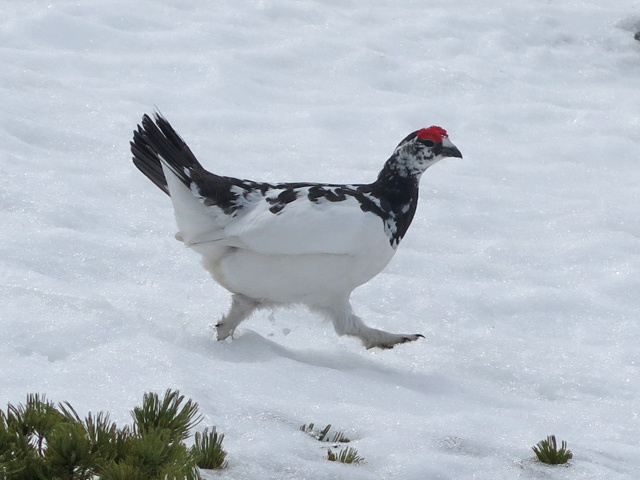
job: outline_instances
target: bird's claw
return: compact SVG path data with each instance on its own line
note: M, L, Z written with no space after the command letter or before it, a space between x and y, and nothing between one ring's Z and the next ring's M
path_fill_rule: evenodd
M416 340L419 338L426 338L421 334L414 334L410 335L399 335L395 338L393 340L379 343L372 343L366 346L367 349L375 348L379 348L385 350L393 349L396 345L411 342Z

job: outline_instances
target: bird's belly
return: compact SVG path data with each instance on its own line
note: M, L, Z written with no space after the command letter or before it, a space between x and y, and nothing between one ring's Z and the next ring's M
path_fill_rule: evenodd
M281 303L300 303L319 306L334 304L337 299L347 299L352 290L368 281L376 275L389 263L395 251L390 248L381 255L354 255L318 254L296 255L269 255L258 253L247 249L229 248L215 256L204 255L203 264L217 282L233 293L240 293L249 297Z

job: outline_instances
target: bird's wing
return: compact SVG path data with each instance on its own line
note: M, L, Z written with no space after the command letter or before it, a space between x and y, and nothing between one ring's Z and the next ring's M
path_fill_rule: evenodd
M344 200L335 202L314 202L305 197L301 197L283 206L281 210L273 214L274 206L266 199L258 203L247 213L231 221L224 229L226 236L241 245L261 253L270 254L365 254L378 252L381 248L390 249L389 239L385 233L382 219L373 213L363 211L355 197L348 197Z
M187 169L180 173L186 178L180 179L175 172L162 158L161 163L174 206L174 211L179 232L176 236L188 246L207 244L247 248L260 253L292 255L315 254L380 254L392 248L384 219L372 210L382 211L374 205L375 199L347 186L329 186L307 185L303 186L271 185L216 176L204 171L200 172Z

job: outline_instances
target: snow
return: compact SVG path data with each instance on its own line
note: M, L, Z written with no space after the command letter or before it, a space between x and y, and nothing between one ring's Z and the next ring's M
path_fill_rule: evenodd
M636 0L563 2L498 0L481 9L471 0L435 4L415 1L194 1L4 1L0 38L0 303L0 404L24 402L28 393L41 392L56 401L69 401L81 412L106 411L125 424L145 392L176 388L199 403L207 423L224 433L230 468L210 478L246 479L503 478L637 479L640 475L640 225L638 221L640 136L640 43L632 38L640 28L640 3ZM176 242L171 201L132 166L128 146L134 126L156 106L167 116L205 166L218 173L263 181L315 181L354 183L371 181L399 141L412 130L436 124L446 129L465 157L443 161L424 174L417 216L391 264L379 276L353 293L354 307L369 325L398 332L422 332L426 339L388 351L365 351L356 340L337 337L330 325L303 309L259 313L242 325L231 343L216 343L212 327L229 305L229 294L209 278L195 255ZM310 422L344 431L366 461L359 467L326 462L324 446L298 429ZM568 468L536 464L530 447L551 433L567 442L575 457Z

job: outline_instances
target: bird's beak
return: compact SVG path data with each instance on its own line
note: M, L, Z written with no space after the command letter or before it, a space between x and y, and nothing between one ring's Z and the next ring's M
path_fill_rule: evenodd
M441 156L446 157L451 157L464 158L459 150L447 137L443 137L442 142L442 147L440 152L439 152Z

